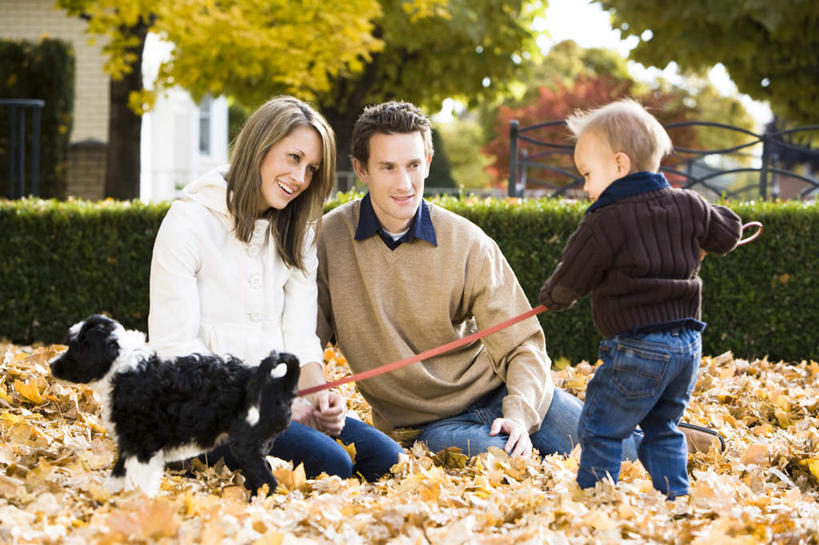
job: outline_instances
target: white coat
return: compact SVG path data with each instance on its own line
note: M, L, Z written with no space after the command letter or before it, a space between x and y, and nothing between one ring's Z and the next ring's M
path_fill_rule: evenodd
M322 361L323 351L316 333L317 301L316 272L318 263L313 230L308 231L303 248L307 273L288 267L283 263L272 240L267 220L257 220L251 241L247 243L240 242L233 233L233 221L226 205L226 166L208 173L184 188L182 200L174 201L161 225L154 246L150 277L149 343L164 357L199 353L231 354L255 366L273 349L294 353L303 364Z

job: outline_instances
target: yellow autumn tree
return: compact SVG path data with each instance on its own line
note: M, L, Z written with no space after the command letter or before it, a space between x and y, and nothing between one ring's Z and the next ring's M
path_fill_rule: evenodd
M72 15L88 20L87 33L101 40L107 61L105 69L111 75L108 156L105 194L110 197L127 199L137 197L139 192L141 114L151 107L157 92L177 84L188 89L196 99L207 93L235 95L246 103L258 103L275 93L289 93L308 99L328 89L333 78L357 73L383 43L373 34L371 21L379 16L381 8L377 0L349 0L329 4L324 0L179 0L168 2L157 0L58 0L57 5ZM169 58L163 63L150 91L143 87L141 68L145 39L150 31L175 45ZM422 10L436 0L414 0L411 4Z

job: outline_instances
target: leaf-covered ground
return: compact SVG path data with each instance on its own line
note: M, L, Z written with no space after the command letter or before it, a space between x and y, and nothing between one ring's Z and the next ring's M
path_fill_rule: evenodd
M793 364L737 360L729 354L703 360L700 378L685 420L719 429L727 439L727 452L691 455L689 467L693 483L690 496L670 502L654 490L640 463L624 463L620 484L602 483L594 490L580 491L574 483L578 450L568 457L510 458L498 450L468 460L458 452L431 453L417 444L393 470L393 475L375 484L329 477L307 480L302 470L271 458L281 483L276 493L248 501L240 476L221 466L197 469L196 479L166 470L159 496L152 500L135 491L111 496L101 486L111 467L113 446L101 425L98 407L90 390L53 383L46 362L65 347L53 346L34 348L0 344L0 543L109 544L121 543L284 544L312 543L481 544L667 543L684 544L819 544L819 364L813 361ZM594 368L585 363L554 372L557 384L581 397ZM347 373L341 354L327 350L328 369L334 379ZM367 420L369 409L351 385L344 386L352 409Z

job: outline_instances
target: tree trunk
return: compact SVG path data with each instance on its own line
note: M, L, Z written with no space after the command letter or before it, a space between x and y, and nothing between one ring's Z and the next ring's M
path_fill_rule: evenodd
M338 81L333 91L323 99L319 101L320 110L335 132L337 152L337 190L342 191L347 191L351 189L355 178L353 171L351 157L351 144L353 128L366 103L366 97L375 85L380 55L374 54L362 74L355 78L343 78ZM377 28L374 32L374 36L381 37L381 29Z
M143 90L142 71L142 63L145 40L149 26L141 22L124 31L138 38L138 45L128 51L137 57L131 67L131 71L119 80L111 79L109 94L109 120L105 196L116 199L128 200L138 198L140 191L140 166L141 116L134 113L128 106L130 92Z
M352 164L350 156L351 152L351 140L354 123L360 113L360 109L355 111L342 111L332 108L327 108L323 112L328 122L335 132L337 153L336 161L337 179L337 190L345 192L351 190L354 179Z

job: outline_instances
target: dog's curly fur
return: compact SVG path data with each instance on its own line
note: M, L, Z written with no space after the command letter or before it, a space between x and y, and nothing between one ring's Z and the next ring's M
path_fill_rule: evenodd
M106 486L111 492L138 487L153 497L158 491L166 462L183 460L206 452L225 440L243 472L246 486L253 494L266 483L271 494L278 485L265 459L277 435L289 425L291 400L295 397L299 373L299 361L293 354L272 352L258 367L248 366L236 358L197 354L166 360L160 359L145 342L145 335L137 331L127 331L116 321L101 315L93 315L70 328L67 340L68 350L52 360L50 365L53 376L62 380L89 385L97 394L107 430L117 445L116 461Z

